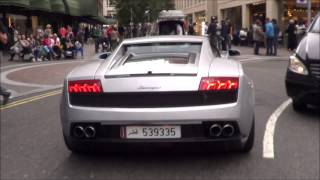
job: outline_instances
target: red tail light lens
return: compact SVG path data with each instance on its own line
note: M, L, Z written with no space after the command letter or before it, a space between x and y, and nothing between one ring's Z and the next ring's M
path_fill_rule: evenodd
M100 80L80 80L78 81L69 81L68 84L68 92L71 93L101 93L103 92L102 87Z
M237 90L239 85L239 78L237 77L206 77L201 79L199 90L202 91L214 91L233 90Z

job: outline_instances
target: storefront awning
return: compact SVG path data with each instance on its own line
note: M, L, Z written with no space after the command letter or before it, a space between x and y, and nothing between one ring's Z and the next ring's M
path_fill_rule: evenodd
M80 7L81 12L81 16L99 16L98 10L98 6L97 1L83 0L78 0Z
M94 16L96 17L92 17L92 19L100 23L105 24L109 24L108 20L104 17L102 16Z
M65 6L63 0L50 0L51 8L51 12L53 12L65 14L66 12Z
M66 7L65 5L66 10L66 14L68 14L72 16L81 16L81 13L80 4L78 0L65 0L66 4L65 3Z
M32 10L34 10L45 11L50 12L51 10L50 0L29 0L30 2L30 7L28 7Z
M0 0L0 6L15 6L28 8L30 5L29 0Z

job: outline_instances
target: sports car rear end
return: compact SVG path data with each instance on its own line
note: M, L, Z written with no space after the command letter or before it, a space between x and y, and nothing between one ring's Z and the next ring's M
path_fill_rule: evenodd
M80 151L93 144L107 144L110 148L116 145L135 143L136 144L194 144L213 145L222 144L232 149L239 149L247 152L252 148L254 132L254 107L253 87L252 83L244 73L240 64L232 61L223 60L214 55L206 38L198 37L191 37L167 36L127 40L123 42L107 61L88 65L74 70L65 78L64 91L61 106L61 117L65 142L71 151Z

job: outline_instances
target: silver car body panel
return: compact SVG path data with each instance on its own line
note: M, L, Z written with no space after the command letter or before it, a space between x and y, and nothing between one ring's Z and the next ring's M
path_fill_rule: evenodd
M185 36L160 36L162 37L142 38L132 39L126 40L109 56L107 61L100 61L100 66L97 61L83 67L79 67L72 71L66 78L64 84L64 91L61 106L61 118L65 135L70 135L70 126L72 122L98 122L102 124L125 125L170 124L200 124L204 121L234 121L238 122L241 135L245 141L250 131L254 115L254 96L253 83L244 73L241 64L235 61L223 59L214 56L211 50L209 42L206 37ZM121 108L89 107L74 106L69 103L69 95L67 92L67 85L69 80L89 79L97 79L101 80L104 92L148 92L171 91L198 91L200 82L202 77L239 77L238 101L234 103L203 106L155 108ZM199 58L199 63L197 67L190 66L183 70L178 68L180 73L187 75L175 76L155 76L108 78L108 75L122 74L115 71L109 74L108 70L120 46L125 44L150 43L153 42L202 42L201 52ZM174 71L166 69L162 72Z

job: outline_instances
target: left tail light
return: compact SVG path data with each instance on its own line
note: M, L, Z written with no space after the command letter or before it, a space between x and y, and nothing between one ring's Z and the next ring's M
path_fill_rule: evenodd
M237 77L205 77L201 79L201 80L199 88L199 91L222 91L237 90L239 85L239 78Z
M68 84L68 92L72 94L89 93L102 93L103 91L102 86L100 80L80 80L76 81L69 81Z

